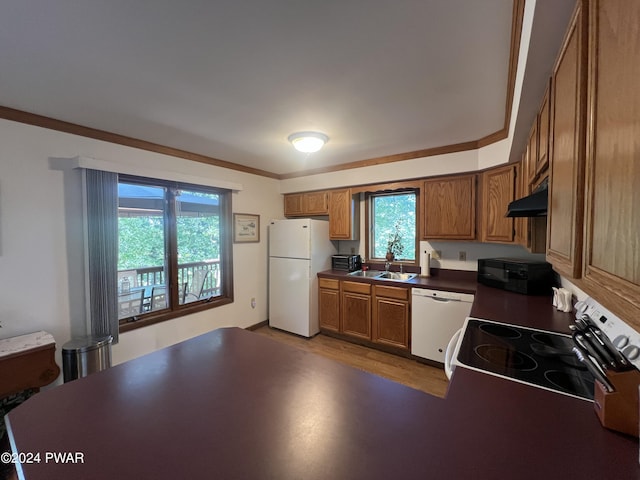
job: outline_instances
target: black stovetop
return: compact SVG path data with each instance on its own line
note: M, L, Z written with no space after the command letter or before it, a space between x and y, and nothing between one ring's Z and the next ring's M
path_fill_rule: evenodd
M462 342L459 349L456 364L523 383L588 400L593 400L594 390L594 378L580 363L572 351L573 343L571 336L558 333L505 324L479 319L468 318Z

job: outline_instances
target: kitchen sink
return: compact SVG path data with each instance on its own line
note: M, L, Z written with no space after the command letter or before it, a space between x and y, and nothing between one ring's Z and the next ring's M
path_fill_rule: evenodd
M360 270L349 273L350 276L369 277L376 277L381 274L385 273L386 272L375 270L370 270L362 271L364 270Z
M386 272L387 271L370 270L365 271L360 270L349 273L350 276L366 277L371 278L386 280L403 281L407 281L414 278L418 275L414 273Z
M375 278L381 279L401 281L407 281L413 279L418 275L415 273L410 273L388 272L384 272Z

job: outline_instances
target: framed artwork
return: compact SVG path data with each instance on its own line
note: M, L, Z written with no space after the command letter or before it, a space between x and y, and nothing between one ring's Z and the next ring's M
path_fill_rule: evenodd
M234 243L243 243L260 242L260 215L237 213L233 213L233 225Z

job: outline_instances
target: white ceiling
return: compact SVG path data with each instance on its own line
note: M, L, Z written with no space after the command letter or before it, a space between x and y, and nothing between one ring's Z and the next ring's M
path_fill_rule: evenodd
M0 10L0 105L136 138L267 171L282 174L475 140L502 129L504 121L513 2L509 0L269 0L100 1L46 0L3 0ZM319 130L331 138L323 151L308 156L293 150L286 137L299 130Z

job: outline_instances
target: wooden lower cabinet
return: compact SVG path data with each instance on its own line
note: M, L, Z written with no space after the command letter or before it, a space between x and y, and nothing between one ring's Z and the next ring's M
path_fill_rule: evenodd
M319 278L319 294L318 298L319 316L319 324L320 328L336 332L340 332L341 328L340 315L340 296L339 281L334 279Z
M319 324L322 332L329 334L335 333L341 338L399 354L410 351L410 288L324 278L320 277L319 282Z
M342 311L342 333L362 339L371 340L371 284L365 283L342 281L341 303Z
M409 341L410 336L409 327L410 298L409 289L403 288L393 287L374 285L374 304L372 328L372 341L377 343L408 350L410 346Z

